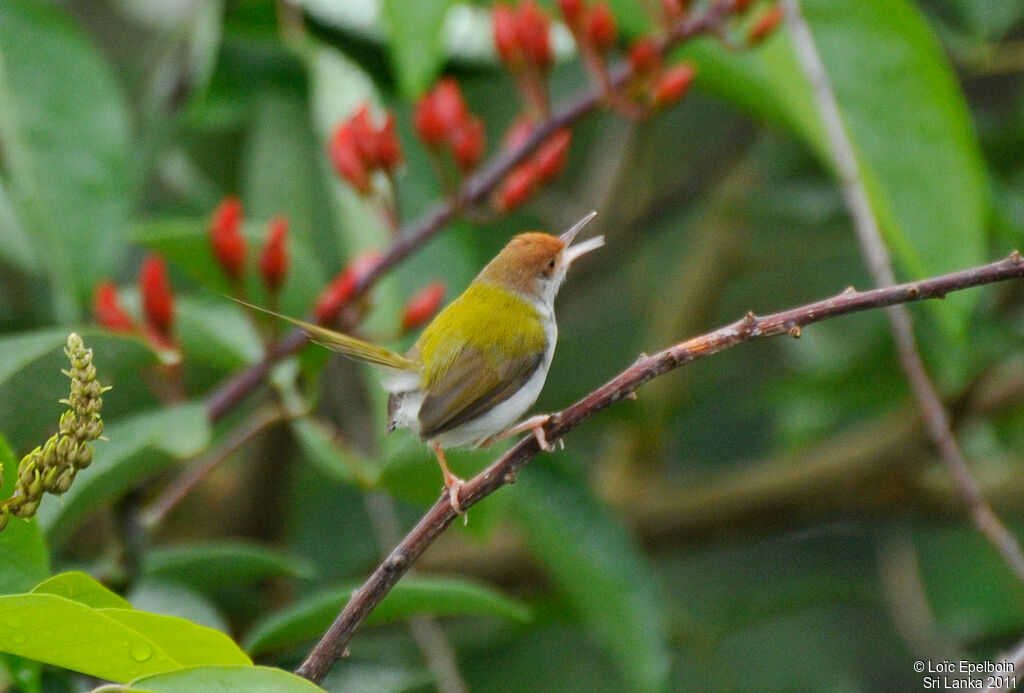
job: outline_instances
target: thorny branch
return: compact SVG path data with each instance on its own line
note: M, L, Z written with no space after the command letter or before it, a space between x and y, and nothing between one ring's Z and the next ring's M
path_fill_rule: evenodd
M1019 579L1024 580L1024 554L1017 540L988 504L951 429L950 418L929 375L917 346L910 312L903 304L886 309L900 363L923 416L928 435L945 464L947 472L977 528L1000 553ZM821 115L846 202L870 273L877 286L892 286L896 281L891 258L882 236L864 184L853 148L843 123L838 105L809 27L800 10L798 0L783 0L797 56L812 85L818 110Z
M530 155L555 132L574 124L604 102L607 94L599 86L582 91L553 110L551 117L538 125L518 147L500 152L476 173L466 179L457 194L451 199L438 202L419 219L403 226L392 245L362 277L352 298L360 296L387 272L439 233L463 211L481 203L501 183L511 170ZM207 410L211 421L219 420L259 385L276 362L308 345L308 338L299 330L293 330L269 349L263 359L237 374L216 389L207 399ZM714 32L733 11L737 0L716 0L702 12L682 20L658 47L662 54L678 43L702 34ZM628 63L621 63L609 72L611 89L620 89L633 75Z
M711 332L677 344L651 356L643 355L630 367L571 406L553 415L544 430L548 441L557 440L590 417L624 398L631 398L641 385L682 365L754 339L779 335L799 337L804 326L850 313L932 298L941 298L950 292L990 283L1024 276L1024 258L1016 250L1007 258L997 262L929 279L861 292L850 288L833 297L788 310L760 317L750 313L740 320ZM346 653L347 644L358 627L427 548L456 517L445 492L352 596L348 603L296 673L316 683L321 682L335 662ZM513 483L518 472L540 450L533 435L525 438L462 487L460 501L463 508L468 508L506 484Z

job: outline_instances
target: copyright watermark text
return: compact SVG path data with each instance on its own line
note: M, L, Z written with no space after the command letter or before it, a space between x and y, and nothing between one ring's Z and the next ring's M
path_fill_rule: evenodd
M975 662L967 660L944 660L938 661L918 660L913 663L914 671L922 674L922 688L928 690L982 690L988 688L1011 689L1016 687L1017 681L1014 669L1014 663L1009 661L991 661Z

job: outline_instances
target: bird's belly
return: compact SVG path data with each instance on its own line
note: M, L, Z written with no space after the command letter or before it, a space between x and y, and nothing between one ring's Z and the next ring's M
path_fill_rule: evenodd
M443 448L474 446L506 430L516 423L535 402L544 386L550 359L546 361L514 395L496 405L484 414L436 436L433 440Z
M475 446L511 427L536 401L544 385L550 361L549 356L520 390L479 417L465 422L436 436L431 440L444 448ZM425 397L423 390L413 390L393 392L389 408L389 429L401 428L408 429L419 435L420 430L419 411Z

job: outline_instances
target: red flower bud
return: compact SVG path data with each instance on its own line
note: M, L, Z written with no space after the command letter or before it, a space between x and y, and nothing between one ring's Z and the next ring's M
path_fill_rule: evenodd
M605 52L614 45L617 31L614 16L607 4L602 3L594 6L591 11L588 22L587 35L593 46L600 52Z
M747 34L748 43L755 46L773 33L784 17L784 11L781 5L776 4L764 12L755 22L750 28Z
M496 195L493 203L496 209L501 212L507 212L525 203L533 193L538 176L538 171L531 160L514 169L503 182Z
M549 21L547 17L540 9L534 0L525 0L519 4L518 21L518 36L524 57L542 71L550 66L553 61L553 55L550 42L549 27Z
M362 156L351 121L339 125L330 141L328 153L337 174L362 194L368 193L371 189L371 183L368 170Z
M558 0L558 4L563 18L566 25L574 32L578 31L582 28L585 10L585 0Z
M509 6L500 4L493 7L493 31L496 50L502 62L511 69L516 69L522 64L522 53L518 28L519 21L515 11Z
M231 279L236 280L240 279L244 271L246 255L246 243L241 231L242 208L238 199L234 197L227 197L220 204L215 211L209 226L209 236L214 255L223 270Z
M539 183L545 183L551 181L559 175L564 168L567 161L569 146L571 142L571 133L569 129L561 129L548 138L539 148L533 158L536 168L536 173Z
M440 282L432 282L413 295L406 304L402 321L402 330L407 331L414 329L428 322L437 312L443 300L445 293L445 285Z
M174 315L174 299L163 260L159 255L151 254L143 261L139 275L139 285L142 298L143 309L148 325L158 334L165 337L170 336Z
M401 162L402 156L400 143L395 132L395 118L393 113L389 113L381 129L376 133L375 142L375 164L387 172L393 172Z
M464 173L471 171L477 164L483 156L485 143L485 133L482 121L475 117L470 116L463 125L450 134L450 143L453 156L460 170Z
M675 20L683 16L685 3L680 0L661 0L661 4L664 15L670 20Z
M430 147L438 147L445 139L447 134L444 125L441 121L436 109L433 90L423 96L416 105L414 113L414 127L421 140Z
M272 292L278 291L288 271L290 258L287 249L288 219L282 216L272 218L269 224L268 236L261 255L259 265L262 278L265 285Z
M696 75L696 69L692 64L684 63L669 67L659 79L653 90L652 99L655 106L665 106L682 98L688 90Z
M95 286L93 298L93 314L97 322L102 326L114 332L131 333L136 332L137 328L134 322L120 304L116 287L111 281L104 281Z
M365 251L354 258L331 282L320 295L314 309L314 313L317 323L326 324L335 320L342 306L350 300L362 278L379 262L380 255L375 251Z
M458 84L453 78L445 78L438 83L433 92L434 106L439 120L446 136L450 137L451 133L465 123L469 113Z
M660 63L660 58L657 47L653 39L645 37L636 41L630 46L628 55L630 64L635 73L639 75L646 73L655 69Z
M373 168L376 164L376 130L371 119L368 104L364 102L360 106L347 121L356 148L366 168Z

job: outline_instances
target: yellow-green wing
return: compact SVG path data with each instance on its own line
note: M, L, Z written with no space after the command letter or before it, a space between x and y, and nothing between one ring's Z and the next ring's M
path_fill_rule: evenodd
M471 346L462 347L442 376L429 386L419 411L420 437L427 440L478 417L515 394L529 379L540 365L544 356L543 351L504 361L501 365L497 365L482 352Z
M292 323L304 331L313 341L350 358L379 366L400 370L413 371L417 370L416 362L398 353L356 338L246 302L232 297L228 297L235 301L258 311L269 314Z

